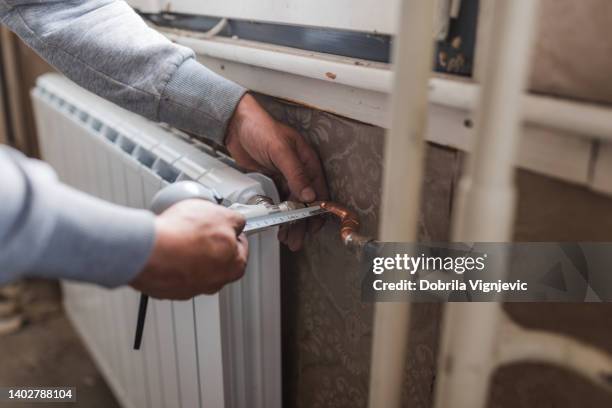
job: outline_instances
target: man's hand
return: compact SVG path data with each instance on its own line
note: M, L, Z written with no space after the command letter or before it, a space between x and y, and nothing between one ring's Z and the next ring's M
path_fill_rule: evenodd
M217 292L225 285L242 277L246 266L248 251L248 242L242 231L246 221L239 213L203 200L187 200L174 205L155 219L156 237L153 251L144 269L130 284L134 288L156 298L169 299L188 299L200 294L211 294Z
M240 101L229 125L225 142L227 149L239 165L249 170L261 172L281 181L281 188L289 191L289 199L305 202L328 199L328 190L319 158L310 145L295 130L276 121L262 108L252 96L247 94ZM306 224L302 222L280 230L279 239L295 251L301 247L306 229ZM310 230L314 232L322 226L322 219L310 220Z

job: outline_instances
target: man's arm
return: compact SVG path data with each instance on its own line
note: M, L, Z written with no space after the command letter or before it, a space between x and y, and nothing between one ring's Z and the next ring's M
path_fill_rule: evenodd
M60 184L49 166L39 161L32 160L9 148L0 146L0 196L2 200L0 207L0 284L27 275L55 278L61 278L92 282L111 287L129 283L144 267L151 253L155 239L154 215L147 211L116 206L91 197Z
M0 146L0 265L0 284L25 276L69 279L94 283L110 287L128 284L154 297L177 299L187 299L199 294L216 292L224 285L241 277L245 271L248 249L246 237L241 232L245 224L244 218L237 212L200 200L185 200L156 217L148 211L117 206L89 196L58 183L51 168L40 161L29 159L13 149Z
M0 0L0 21L6 24L28 44L54 66L80 85L121 106L156 121L162 121L225 145L238 164L249 170L261 172L284 181L284 186L291 194L291 198L304 201L327 200L328 192L320 161L311 146L294 130L273 120L242 87L214 73L195 61L193 51L172 43L156 31L149 28L142 20L124 1L112 0ZM280 232L279 238L294 250L300 248L305 232L305 223L299 223ZM319 219L311 223L316 231Z
M173 126L208 138L222 145L230 118L245 91L242 87L214 73L195 61L193 50L172 43L156 31L149 28L137 14L123 1L113 0L54 1L16 0L0 0L0 21L16 33L41 56L75 82L97 94L127 109L142 115L152 120L165 122Z

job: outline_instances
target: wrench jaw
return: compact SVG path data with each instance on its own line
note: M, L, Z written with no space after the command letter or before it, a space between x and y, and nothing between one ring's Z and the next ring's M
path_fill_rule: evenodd
M274 202L273 202L272 198L262 195L255 195L250 198L249 198L245 204L250 205L262 205L268 207L274 206Z
M295 201L284 201L278 204L274 204L273 200L269 197L261 195L256 195L252 197L243 205L234 204L233 208L238 209L237 205L244 207L241 211L245 216L247 220L247 225L244 230L248 235L284 224L291 224L299 221L319 214L315 212L299 212L309 207L309 206L303 203Z
M278 209L282 212L286 212L301 209L303 209L309 207L305 204L300 202L292 201L285 201L278 204Z
M275 206L267 209L267 212L256 214L255 212L251 212L252 216L246 216L247 221L244 232L248 235L281 225L294 223L308 218L326 213L328 211L319 207L306 207L291 209L292 207L279 208L279 206Z
M248 205L261 205L271 210L271 212L285 212L300 209L306 208L308 206L304 203L293 201L284 201L278 204L274 204L273 200L269 197L261 195L255 195L249 199L246 203Z
M340 237L344 245L361 260L368 248L374 244L374 239L363 235L359 233L360 225L359 219L356 213L337 203L326 201L317 201L306 204L294 201L285 201L275 206L269 198L262 196L254 196L249 203L264 205L270 210L270 214L281 213L285 213L289 214L294 211L309 208L320 208L324 213L329 212L338 218L340 222ZM292 220L288 224L299 221L300 220ZM252 232L260 231L266 228L254 230ZM314 215L322 214L319 212L311 214Z

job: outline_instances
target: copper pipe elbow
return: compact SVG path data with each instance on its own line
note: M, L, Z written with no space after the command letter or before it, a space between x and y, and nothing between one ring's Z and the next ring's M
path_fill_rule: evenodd
M359 233L360 223L357 214L343 206L333 202L324 202L311 203L318 205L340 219L340 236L343 244L352 252L356 255L357 259L361 261L365 253L367 247L369 249L374 242L373 238L364 236Z
M333 202L321 202L320 206L336 216L340 219L341 226L340 227L340 235L343 243L347 244L351 239L352 235L359 231L360 225L357 214L343 206Z

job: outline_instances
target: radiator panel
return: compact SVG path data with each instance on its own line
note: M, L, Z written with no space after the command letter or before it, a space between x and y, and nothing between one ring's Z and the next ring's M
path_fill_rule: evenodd
M226 287L217 295L201 296L189 301L178 302L150 300L141 351L131 350L140 294L130 288L107 290L86 284L63 282L65 308L120 403L127 408L154 407L238 407L272 408L281 406L280 311L279 250L275 231L271 230L249 238L250 250L248 267L244 279ZM230 201L244 202L254 194L264 194L278 199L273 183L259 175L246 175L227 165L227 158L202 145L160 127L89 93L56 73L41 76L32 94L43 157L54 167L62 181L78 189L112 202L137 208L146 208L157 191L169 183L181 180L195 180L215 189Z

